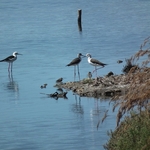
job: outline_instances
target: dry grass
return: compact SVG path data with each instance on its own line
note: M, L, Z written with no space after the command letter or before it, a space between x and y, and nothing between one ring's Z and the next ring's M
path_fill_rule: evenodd
M113 133L112 131L108 132L110 139L104 146L105 149L110 150L125 150L129 149L136 150L149 150L150 148L150 66L150 37L146 38L148 39L145 39L138 52L133 56L129 59L127 61L127 66L125 66L126 76L126 82L130 84L129 88L126 94L122 97L121 101L120 101L114 105L113 110L113 112L118 105L119 105L119 110L117 116L117 128ZM120 121L122 117L126 112L130 112L130 116L126 117L120 124ZM136 108L137 113L133 113L134 108ZM144 57L143 61L139 61L143 59Z
M102 124L106 118L108 115L107 116L108 110L106 110L104 115L102 119L98 121L97 127L97 131L98 129L101 121Z
M150 102L149 104L150 94L150 69L148 66L150 63L150 58L148 57L150 54L150 46L149 48L150 41L150 37L148 37L141 46L139 51L133 56L131 57L130 62L133 62L131 63L136 64L141 57L145 57L148 58L140 63L141 64L136 65L130 69L127 75L127 79L126 77L127 82L130 82L130 86L126 95L124 96L123 96L120 107L117 117L117 124L118 126L121 118L125 113L125 112L129 111L136 106L137 106L140 111L142 110L142 108L146 109L150 108ZM147 47L147 49L145 49L143 48Z

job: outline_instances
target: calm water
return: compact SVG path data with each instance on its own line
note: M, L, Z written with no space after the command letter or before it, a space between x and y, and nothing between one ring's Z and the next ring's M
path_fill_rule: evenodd
M14 0L10 1L6 0L1 0L0 3L0 60L6 57L16 50L24 55L18 56L18 60L14 63L13 70L13 74L9 75L7 69L8 63L0 63L1 70L0 75L0 141L0 149L7 150L34 150L64 149L103 150L103 145L108 139L107 130L115 129L116 123L116 114L111 112L113 103L109 105L109 100L96 99L90 98L80 98L74 95L70 91L67 95L69 99L61 99L57 100L51 99L41 93L54 93L57 89L53 87L57 78L64 77L64 82L73 81L73 67L64 67L80 52L84 54L89 53L94 57L110 65L98 71L98 75L102 76L111 71L117 74L121 73L121 69L125 65L116 63L118 59L124 60L134 54L139 48L144 39L149 36L150 26L150 18L149 11L150 1L146 0L121 1L117 0L113 2L109 0L105 1L99 0L91 1L93 0L82 1L64 0L66 1L54 0L20 1ZM92 71L93 67L88 64L85 57L80 65L81 78L86 78L88 71ZM83 31L79 32L77 24L77 10L82 8L82 25ZM106 110L109 110L107 119L99 127L98 132L96 128L98 122L103 116ZM49 84L46 89L40 89L40 86L45 83Z

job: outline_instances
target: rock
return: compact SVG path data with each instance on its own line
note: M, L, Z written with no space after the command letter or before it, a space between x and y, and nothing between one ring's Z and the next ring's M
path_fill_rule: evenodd
M88 97L93 97L97 98L102 97L112 97L117 95L121 95L125 93L127 90L129 86L129 82L126 82L126 75L115 75L111 73L111 75L109 76L102 77L98 77L95 79L84 79L80 81L73 82L69 82L63 83L59 85L56 85L60 88L67 89L67 90L71 90L75 93L83 97L83 96Z

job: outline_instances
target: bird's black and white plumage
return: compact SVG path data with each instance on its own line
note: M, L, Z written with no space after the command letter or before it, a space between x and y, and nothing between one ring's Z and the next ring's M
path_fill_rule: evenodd
M89 65L90 64L94 66L98 66L105 67L103 66L108 65L101 62L96 59L93 59L91 55L88 53L86 55L88 58Z
M77 65L81 62L82 58L81 56L86 57L80 53L76 56L78 57L74 59L66 66L76 66Z
M74 79L76 75L76 65L78 67L78 71L79 81L80 79L79 66L80 61L81 63L82 57L86 57L80 53L76 56L78 57L74 59L68 64L65 66L74 66Z
M99 66L102 68L106 66L104 65L108 65L106 64L105 64L96 59L92 58L91 54L87 53L86 55L88 58L88 63L94 66L95 66L95 69L93 72L98 70L99 69L101 68L99 68L97 69L96 67Z
M15 51L16 52L12 52L14 53L10 56L9 56L6 58L2 60L0 60L0 62L8 62L9 63L8 70L9 72L11 68L11 72L12 70L12 66L13 62L17 59L17 55L22 55L20 54L19 53Z

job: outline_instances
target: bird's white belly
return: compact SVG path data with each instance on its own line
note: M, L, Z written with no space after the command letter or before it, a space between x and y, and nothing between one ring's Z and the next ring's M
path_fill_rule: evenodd
M93 65L94 66L99 66L99 65L91 62L91 59L88 59L89 64Z

